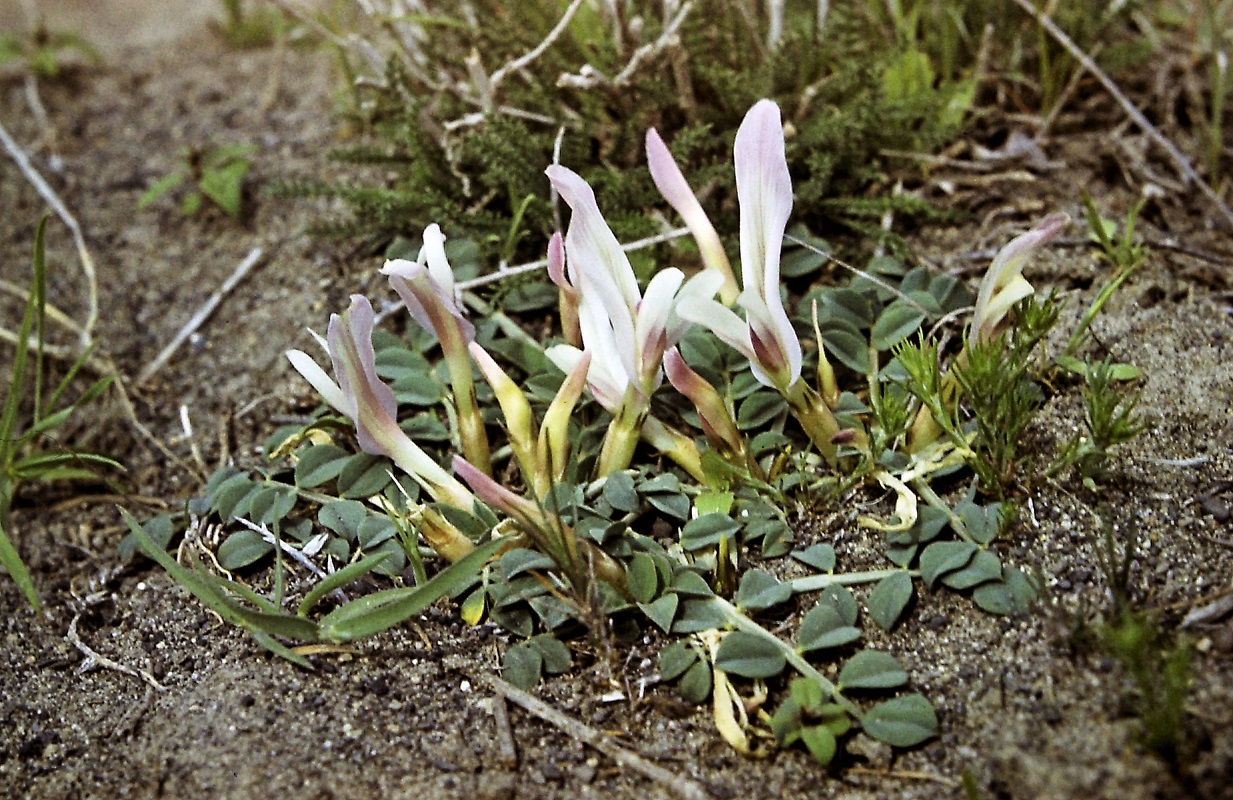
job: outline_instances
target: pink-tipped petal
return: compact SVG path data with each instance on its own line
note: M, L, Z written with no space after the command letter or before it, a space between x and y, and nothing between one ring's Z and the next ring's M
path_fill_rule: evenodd
M731 304L739 292L730 263L719 236L673 157L656 130L652 128L646 133L646 149L649 171L659 191L685 222L697 244L705 265L723 276L721 284L724 301Z
M537 506L509 490L459 455L455 455L452 462L454 471L470 488L478 498L487 504L525 522L542 516Z
M673 314L677 293L684 280L683 272L674 268L666 268L657 273L648 284L646 292L639 305L635 325L637 346L639 357L639 376L644 392L649 395L654 389L658 379L664 351L670 345L668 327Z
M761 100L748 112L737 133L734 145L734 158L740 215L740 245L743 283L745 292L755 291L765 297L779 296L779 262L783 236L793 203L791 180L786 159L784 138L778 105L769 100Z
M989 339L1013 305L1033 293L1033 288L1022 276L1022 271L1031 255L1066 230L1070 223L1070 217L1064 213L1057 213L1044 218L1031 230L1015 238L1000 250L982 280L978 293L973 320L973 329L980 339Z
M573 212L565 238L565 246L569 271L573 284L585 298L589 292L603 303L613 321L618 337L626 341L633 341L632 314L640 298L637 282L627 257L601 214L591 187L577 174L559 165L550 165L546 171L553 185Z
M566 278L565 270L566 260L563 235L559 232L554 232L550 239L547 250L547 271L550 278L555 285L564 292L573 293L576 297L576 291Z
M344 396L351 398L355 405L357 435L361 448L370 453L388 453L389 426L397 427L396 418L397 404L392 390L380 380L376 373L372 334L375 318L371 303L361 295L351 295L352 304L344 314L332 316L328 330L328 340L335 373Z

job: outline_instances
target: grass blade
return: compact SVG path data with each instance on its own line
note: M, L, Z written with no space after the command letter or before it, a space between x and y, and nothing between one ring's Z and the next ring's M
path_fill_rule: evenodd
M321 620L320 627L323 637L331 641L340 642L368 636L395 626L425 608L440 597L459 591L475 580L484 564L501 549L509 545L507 541L496 539L485 544L439 573L425 584L412 588L393 589L375 593L351 602L335 610Z
M372 554L329 575L308 592L299 606L297 612L299 616L303 617L327 594L335 589L350 583L371 571L381 564L391 553L384 552Z
M26 597L27 601L35 612L39 612L41 608L41 602L29 572L8 536L4 526L0 526L0 561Z

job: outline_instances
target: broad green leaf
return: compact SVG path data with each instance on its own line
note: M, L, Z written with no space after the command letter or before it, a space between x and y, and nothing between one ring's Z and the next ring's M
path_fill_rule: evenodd
M681 530L680 539L681 546L687 550L692 551L717 546L722 537L735 535L740 529L739 523L724 514L714 513L700 515L687 523Z
M168 548L176 532L171 516L167 514L160 514L141 523L141 527L151 541L164 550ZM138 543L135 536L128 534L119 545L118 554L122 561L131 561L138 548Z
M640 505L639 497L634 485L633 477L624 472L616 472L609 475L604 484L602 496L614 510L628 513L637 510Z
M541 635L528 640L526 644L536 650L542 657L544 671L551 676L563 673L569 669L572 664L572 655L568 647L559 640L553 636Z
M218 168L208 169L202 176L198 183L200 190L226 213L233 218L239 218L241 210L243 181L250 168L250 163L246 160L236 160Z
M828 573L833 571L836 563L836 555L833 546L829 544L819 543L804 549L793 551L791 557L812 567L820 572Z
M741 610L758 611L772 607L788 600L792 594L791 583L782 583L769 573L759 569L748 570L743 576L734 599L735 603Z
M664 472L645 479L638 486L638 491L642 494L665 493L679 493L682 489L680 478L669 472Z
M690 600L683 602L678 617L673 625L673 633L682 634L718 629L726 624L727 618L723 612L708 600Z
M683 494L649 494L644 496L652 507L665 514L678 520L686 520L689 516L691 505L689 497Z
M846 662L839 675L838 686L842 689L863 688L867 689L880 688L892 688L906 684L908 676L895 658L888 653L872 650L865 650L858 653Z
M540 652L526 642L521 642L511 647L506 651L503 661L503 676L505 680L517 687L528 690L536 686L542 677L543 658Z
M681 568L674 574L671 584L671 591L684 597L691 597L704 598L712 596L713 592L704 579L696 572L687 568Z
M836 609L843 624L851 626L855 625L859 612L859 608L851 591L844 586L834 585L823 591L819 603L825 603Z
M883 630L889 631L901 616L912 596L912 581L907 572L896 572L881 580L874 588L868 597L868 606L870 615Z
M538 551L527 548L514 548L503 555L499 560L498 565L504 578L509 581L532 570L549 570L554 569L556 565L552 558Z
M957 510L967 529L968 534L978 543L984 545L993 541L996 537L999 530L1002 507L1000 503L994 503L987 506L982 506L969 502L963 502Z
M652 603L639 603L638 606L649 619L666 633L670 633L679 603L679 597L675 594L666 594Z
M819 725L817 726L803 726L800 731L800 738L816 761L822 765L828 765L834 757L836 750L836 738L827 727Z
M1004 615L1026 613L1040 595L1035 581L1019 569L1007 565L1003 568L1002 581L987 583L976 588L973 593L973 600L981 608L991 614Z
M683 699L689 702L700 704L706 701L711 695L713 686L713 678L710 666L706 661L699 660L690 667L682 677L678 685L678 689Z
M848 368L860 374L868 374L870 367L868 359L868 341L861 335L845 330L837 328L822 331L823 341L828 353Z
M390 475L393 469L391 462L386 457L365 453L360 453L348 458L338 476L336 485L338 493L341 498L356 499L366 498L379 494L391 480Z
M528 604L539 618L544 629L552 632L568 622L577 618L577 608L556 595L544 591L528 599ZM611 608L601 602L599 605L605 614L615 613L619 608L615 606ZM621 602L620 607L628 607L627 603Z
M738 408L736 422L738 428L743 431L759 428L770 422L786 410L787 406L782 396L776 392L768 391L759 391L742 400Z
M266 485L252 495L248 503L248 519L257 524L272 525L282 519L294 508L297 497L294 489L288 486Z
M226 523L247 514L247 501L253 493L260 489L260 484L253 480L246 474L241 473L234 476L220 484L213 496L212 507Z
M887 350L916 332L927 317L923 311L915 305L899 299L890 304L879 316L871 331L871 341L878 350Z
M862 728L872 737L896 747L912 747L937 735L938 723L934 709L927 699L918 694L910 694L881 703L869 709L861 719Z
M393 521L389 517L368 513L362 520L356 531L356 542L359 548L370 552L383 543L393 538L397 533L397 529Z
M635 553L627 563L626 567L627 579L627 589L634 600L640 603L648 603L652 601L658 591L658 571L654 560L648 553Z
M921 577L932 588L941 576L962 568L968 564L977 551L977 547L969 542L959 541L945 541L930 543L922 553L920 559Z
M352 500L336 500L325 503L318 512L318 520L323 526L350 541L355 541L359 527L369 513L362 503Z
M964 590L991 581L1000 580L1002 575L1002 566L996 555L986 550L982 550L977 552L967 566L961 569L942 576L942 582L951 589Z
M799 740L803 719L802 709L798 701L793 697L789 697L781 703L769 720L769 725L777 743L781 747L787 747Z
M370 555L385 555L386 559L374 569L375 573L392 578L402 576L407 567L407 559L406 552L400 542L395 539L387 539L376 547L368 550Z
M241 530L232 534L219 546L217 554L221 568L231 571L251 565L273 551L274 545L267 541L259 534L250 530Z
M307 448L301 452L295 467L294 478L297 486L308 488L316 487L337 477L344 467L349 454L341 448L330 444L319 444Z
M541 281L519 283L501 298L501 304L504 311L515 313L525 313L554 307L558 300L559 294L557 288L552 284Z
M699 493L694 500L694 505L699 516L703 516L711 514L717 514L728 517L736 497L731 491L708 490Z
M798 650L805 652L836 647L848 644L859 639L861 635L860 630L844 620L834 604L820 601L802 620L798 633Z
M460 607L460 616L468 625L475 626L479 624L485 614L487 593L482 586L469 594Z
M678 639L663 647L660 651L658 658L658 667L662 681L671 681L682 675L694 664L700 659L697 652L686 640Z
M725 636L715 655L715 667L726 672L750 678L765 678L780 674L786 665L785 653L778 647L760 636L737 630Z

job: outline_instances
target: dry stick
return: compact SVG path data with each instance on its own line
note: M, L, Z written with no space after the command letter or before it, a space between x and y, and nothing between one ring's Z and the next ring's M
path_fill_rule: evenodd
M158 691L165 691L166 687L162 685L148 672L144 670L138 670L117 662L102 655L92 649L81 640L77 632L77 624L80 618L80 614L76 614L71 622L67 635L69 640L86 658L77 670L79 675L97 667L120 672L143 680Z
M555 26L539 44L522 56L510 61L493 73L488 81L487 91L482 99L487 110L491 109L494 96L505 77L512 72L526 67L546 51L559 37L567 27L573 17L582 4L583 0L573 0Z
M198 310L180 330L173 339L138 376L137 384L142 385L161 369L180 346L200 327L219 305L224 297L237 285L260 260L263 254L262 247L253 248L222 285Z
M1030 15L1073 57L1105 87L1136 125L1154 142L1165 151L1185 182L1195 184L1221 214L1229 226L1233 228L1233 212L1220 195L1202 179L1186 157L1170 140L1160 133L1099 66L1070 39L1050 18L1033 7L1030 0L1013 0L1024 12Z
M88 308L86 321L81 330L81 342L83 349L92 342L92 331L98 317L98 292L96 272L93 260L87 248L81 226L57 194L31 164L28 156L10 135L6 128L0 122L0 142L26 178L69 230L73 236L83 272L87 280Z
M491 709L496 725L497 733L498 759L500 763L508 769L515 769L518 764L517 750L507 705L507 701L503 696L493 697L491 703Z
M675 17L668 21L660 35L656 40L643 45L634 51L629 60L616 76L609 78L586 63L578 72L562 74L557 81L557 86L562 88L589 89L602 85L621 87L629 82L643 61L656 56L671 46L679 29L692 9L695 0L687 0L679 9Z
M959 788L961 784L957 781L947 777L923 771L897 770L859 767L851 767L845 772L848 774L907 780L924 781L939 783L950 788Z
M587 744L616 761L619 765L633 770L662 785L679 797L695 800L708 800L713 796L699 783L671 772L614 743L599 730L580 722L550 706L532 695L491 674L482 674L478 680L500 695L548 723L555 726L572 737Z

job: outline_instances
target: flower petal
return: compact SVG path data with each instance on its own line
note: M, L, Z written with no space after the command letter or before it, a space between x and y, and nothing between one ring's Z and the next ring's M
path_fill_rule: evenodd
M420 264L426 264L429 272L443 294L449 298L452 305L456 305L456 300L454 296L454 277L452 268L448 261L444 246L446 239L438 224L432 223L424 230L423 237L424 243L417 260Z
M664 351L670 346L668 328L673 313L677 292L684 280L684 275L679 269L668 268L660 271L653 277L638 308L635 326L638 358L639 376L644 392L649 394L657 384Z
M640 298L637 282L627 257L600 212L592 189L581 177L567 168L553 164L546 171L554 187L573 212L565 238L568 268L574 286L585 297L589 291L602 301L621 341L633 341L633 314ZM619 313L623 305L624 314Z
M606 410L614 414L619 410L623 400L628 381L617 380L603 365L600 360L591 356L586 376L587 385L595 399ZM583 357L584 351L569 345L556 345L545 350L545 355L560 369L568 375L573 373Z
M739 292L729 259L716 230L704 211L678 165L656 130L652 128L646 133L646 149L648 165L652 178L662 195L685 222L697 244L705 265L722 275L721 285L725 302L731 303Z
M707 328L725 343L752 361L755 357L750 338L748 325L727 307L713 300L694 297L687 297L677 303L677 314L684 319Z
M1020 276L1028 258L1043 246L1060 234L1069 226L1070 218L1066 213L1057 213L1044 218L1031 230L1014 239L1001 249L991 264L980 284L973 320L973 329L979 337L988 338L1015 303L1032 292L1031 285ZM995 297L999 297L1006 292L1006 298L995 302Z
M354 416L355 410L348 402L346 397L339 387L319 365L316 361L302 351L296 350L289 350L285 353L294 368L305 378L330 406L340 413L350 417Z
M375 354L371 338L375 320L373 309L367 298L357 294L351 297L352 303L348 310L341 315L332 316L327 335L335 374L341 391L355 410L354 420L361 449L371 453L388 453L392 428L398 430L396 419L397 404L392 390L378 378L375 367Z
M740 207L740 247L744 292L757 292L765 298L778 297L779 285L779 262L783 236L793 203L791 180L786 160L784 139L779 108L772 100L761 100L748 112L737 133L734 145L734 157L738 199Z
M724 284L725 278L718 270L706 269L689 278L679 290L667 328L669 346L676 346L693 323L679 315L677 309L682 301L692 298L711 300Z

